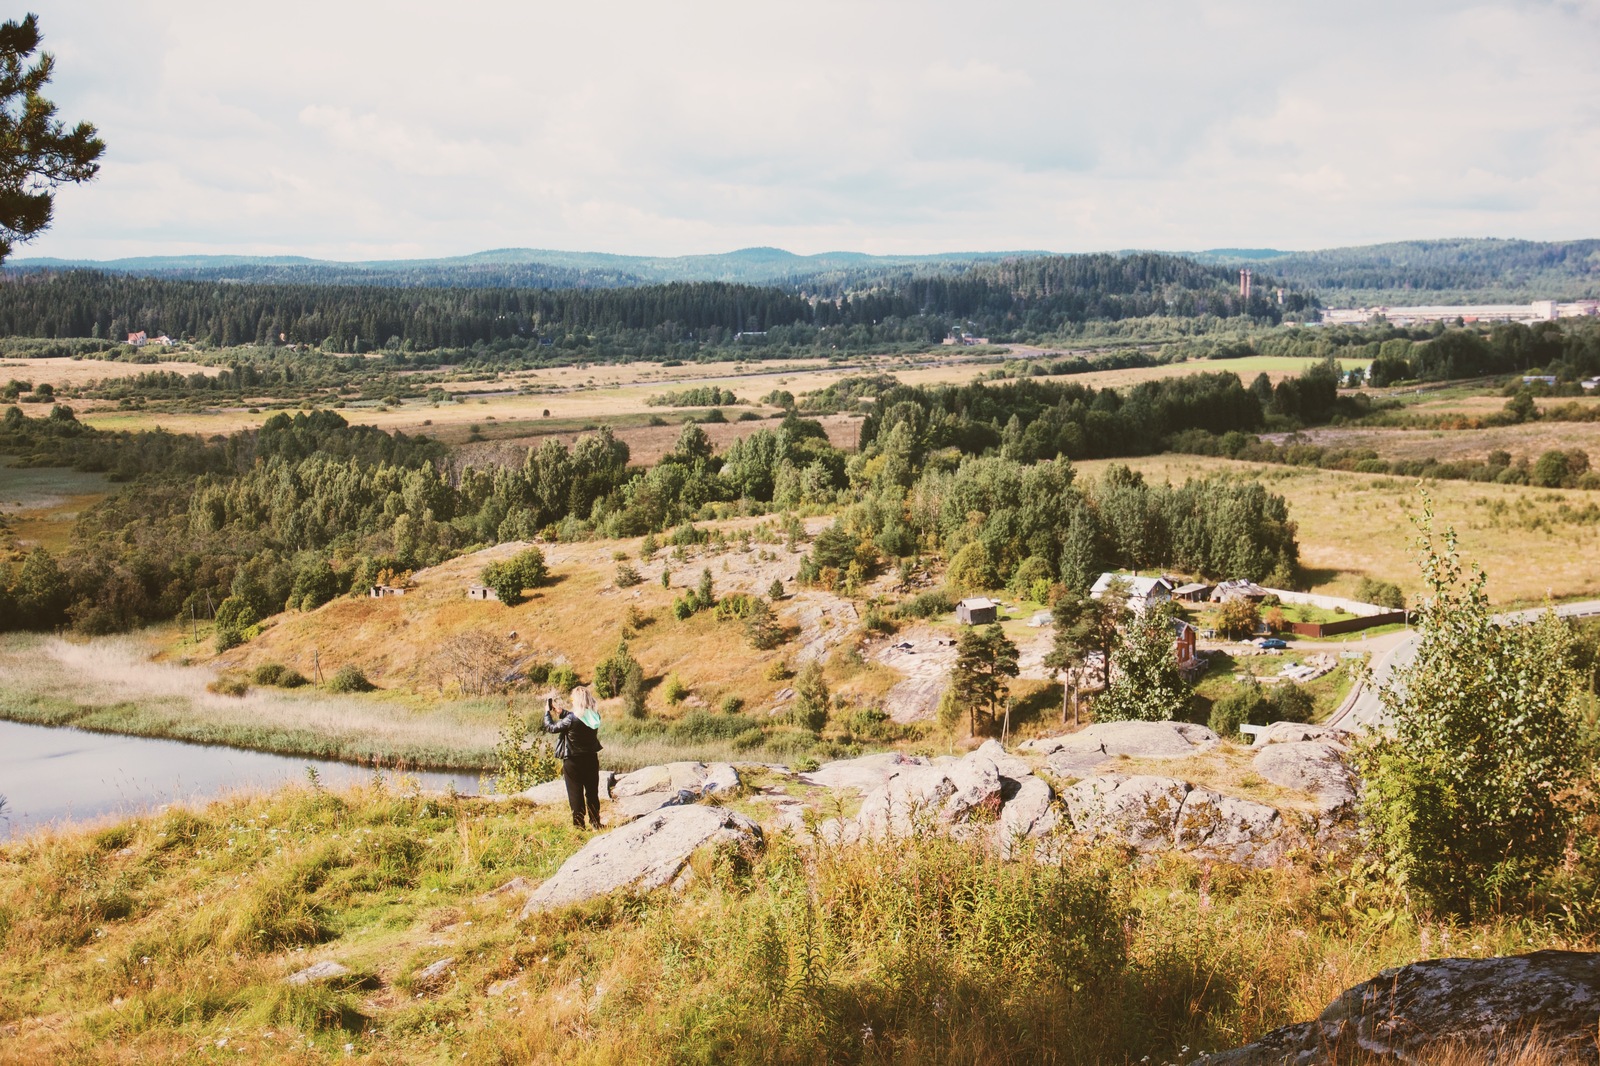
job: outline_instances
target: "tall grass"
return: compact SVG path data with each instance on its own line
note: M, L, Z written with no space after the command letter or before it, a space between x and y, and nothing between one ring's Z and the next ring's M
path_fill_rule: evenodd
M238 1061L303 1062L328 1053L358 1061L1118 1063L1180 1061L1316 1015L1337 993L1387 967L1434 955L1491 955L1548 947L1592 947L1593 939L1510 919L1462 927L1421 923L1377 884L1339 870L1207 868L1177 857L1138 867L1120 853L1063 851L1055 861L997 862L982 844L934 837L848 847L802 845L775 835L762 853L729 849L697 855L690 889L640 900L609 898L518 924L518 896L484 894L515 876L541 880L583 841L559 815L513 803L426 798L395 781L338 794L302 787L83 830L34 834L0 851L0 1062L186 1061L221 1041ZM285 986L285 975L327 958L353 970L334 985ZM448 955L456 960L450 981L427 989L413 982L420 969Z

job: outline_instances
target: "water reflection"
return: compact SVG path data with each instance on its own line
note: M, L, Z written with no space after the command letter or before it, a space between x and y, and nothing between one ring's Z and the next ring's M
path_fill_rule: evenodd
M136 814L170 802L204 800L242 789L269 789L293 781L306 781L306 766L315 766L321 782L333 788L370 779L371 770L331 760L275 755L229 748L0 721L0 793L8 802L0 814L0 836L18 836L47 825L94 819L110 814ZM426 788L445 789L453 785L459 793L476 793L479 784L475 774L430 772L413 774Z

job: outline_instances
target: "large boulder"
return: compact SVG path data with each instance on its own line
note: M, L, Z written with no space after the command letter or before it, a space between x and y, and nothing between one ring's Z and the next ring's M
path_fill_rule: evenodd
M1282 846L1284 826L1281 816L1271 807L1200 788L1178 779L1146 775L1109 774L1080 781L1061 794L1074 830L1091 839L1122 842L1145 854L1176 848L1190 852L1201 858L1262 866L1276 857Z
M931 764L906 767L867 794L855 820L862 834L872 837L908 835L920 829L992 823L1000 813L1003 800L1000 762L1014 763L1026 771L1026 764L1007 756L998 744L987 744L959 759L940 759Z
M718 806L687 805L660 809L626 826L593 838L529 895L520 917L578 903L621 890L641 894L674 884L683 872L692 854L702 846L727 843L743 846L759 846L763 840L760 827L748 817Z
M1124 721L1093 724L1075 733L1025 742L1022 749L1047 756L1046 767L1060 778L1081 776L1118 756L1165 759L1180 758L1211 751L1221 739L1207 727L1185 722L1162 721L1158 722Z
M1553 1052L1546 1061L1576 1064L1600 1064L1596 1027L1600 1012L1600 952L1541 951L1526 955L1480 959L1452 958L1430 960L1381 972L1376 978L1345 991L1315 1020L1275 1030L1254 1043L1198 1060L1211 1066L1324 1066L1358 1054L1364 1062L1394 1059L1406 1064L1430 1062L1429 1046L1460 1044L1482 1062L1509 1061L1533 1035Z
M606 815L610 824L615 826L630 822L663 808L694 803L697 798L695 794L687 791L677 792L663 790L647 792L615 799Z
M645 767L618 778L612 788L613 795L620 798L656 792L698 792L708 773L707 765L697 762L675 762L659 766Z
M1018 779L1032 773L1032 768L1024 759L1006 752L1000 743L993 739L989 739L962 760L983 761L992 764L1000 775L1007 778Z
M1081 834L1098 840L1120 840L1143 853L1171 848L1179 815L1192 785L1176 779L1146 775L1107 774L1080 782L1066 789L1061 795L1074 829Z
M1253 759L1253 770L1263 778L1282 787L1313 793L1323 811L1339 810L1351 806L1357 797L1357 779L1347 764L1348 748L1336 742L1312 740L1270 744L1262 748Z
M1265 865L1278 856L1283 845L1284 822L1278 811L1270 806L1226 795L1202 788L1194 788L1187 795L1175 824L1173 845L1199 858L1219 860L1244 865Z
M1024 841L1049 836L1061 823L1060 808L1055 802L1054 791L1047 782L1030 774L1015 778L1003 777L1001 797L1003 805L999 817L993 828L993 843L1000 856L1007 859L1015 857Z
M835 790L853 788L864 795L884 785L887 781L910 768L929 765L928 759L896 752L888 752L851 759L831 761L822 765L816 770L799 774L799 780L805 783Z
M726 798L736 795L742 787L742 779L734 766L727 763L712 763L706 769L706 773L699 786L699 793L703 796L716 796Z

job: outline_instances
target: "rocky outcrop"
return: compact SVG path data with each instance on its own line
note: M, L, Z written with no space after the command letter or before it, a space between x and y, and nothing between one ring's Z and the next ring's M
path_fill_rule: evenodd
M929 765L928 759L896 752L890 752L825 763L816 770L799 774L798 779L803 783L838 790L852 788L865 796L908 768Z
M511 798L528 802L539 806L558 805L565 806L567 802L567 794L564 779L559 778L533 786L521 792L512 794ZM602 800L612 799L611 787L617 776L612 771L602 771L599 780L599 795Z
M721 807L705 805L685 805L657 810L619 829L592 838L553 875L531 893L520 915L524 919L539 912L570 905L623 890L641 894L679 882L693 853L703 846L727 843L745 847L758 847L763 841L761 828L750 818Z
M1230 862L1242 865L1265 865L1278 857L1284 846L1284 824L1280 813L1270 806L1195 787L1188 793L1175 825L1173 846L1198 858Z
M654 792L674 792L687 791L698 792L708 773L706 764L695 762L674 762L663 765L646 767L618 777L611 793L618 799Z
M1324 813L1349 808L1357 798L1357 779L1347 764L1348 750L1343 744L1326 740L1308 740L1282 743L1271 743L1261 749L1253 758L1253 769L1263 778L1282 787L1313 793Z
M1275 859L1283 847L1284 824L1277 810L1268 806L1194 787L1182 780L1148 775L1107 774L1076 783L1061 794L1074 831L1092 840L1124 843L1145 855L1176 848L1191 852L1198 857L1250 865L1263 865Z
M1431 960L1381 972L1376 978L1345 991L1313 1021L1274 1030L1252 1044L1198 1060L1211 1066L1326 1066L1353 1054L1408 1063L1428 1063L1432 1046L1455 1044L1471 1050L1477 1062L1509 1061L1533 1036L1552 1050L1551 1061L1576 1064L1600 1064L1597 1024L1600 1014L1600 953L1543 951L1525 955L1483 959L1451 958Z
M731 798L740 792L743 782L734 766L726 763L675 762L636 770L617 779L612 789L613 803L608 814L612 825L636 819L662 808L694 803L703 798L715 795L720 799Z
M993 842L997 853L1004 859L1016 858L1029 841L1049 837L1062 823L1060 807L1055 801L1054 789L1042 779L1030 774L1016 778L1002 777L1002 804L1000 816L993 829Z
M1046 756L1046 768L1060 778L1079 777L1089 773L1118 756L1165 759L1180 758L1210 751L1220 743L1220 738L1209 728L1191 723L1165 721L1155 722L1127 721L1094 724L1074 733L1029 741L1021 745L1021 750Z

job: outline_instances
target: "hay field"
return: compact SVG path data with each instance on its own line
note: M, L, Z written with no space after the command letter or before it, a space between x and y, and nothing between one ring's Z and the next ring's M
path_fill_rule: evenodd
M202 373L211 376L218 375L222 368L175 360L149 364L89 359L77 359L63 356L22 359L0 359L0 380L22 379L36 384L49 383L59 390L66 387L80 387L89 382L130 377L149 372L160 371L184 374Z
M1256 477L1288 501L1291 516L1297 523L1303 565L1308 569L1313 591L1349 596L1363 575L1396 582L1413 598L1422 591L1414 556L1415 532L1407 516L1419 507L1419 480L1187 456L1167 455L1125 461L1151 480L1176 482L1221 473ZM1558 600L1600 597L1600 494L1577 490L1552 490L1466 482L1440 481L1426 483L1440 522L1455 526L1465 560L1480 564L1489 574L1488 592L1496 604L1536 605L1549 596ZM1108 461L1079 463L1082 474L1096 477Z
M1442 461L1483 460L1492 450L1505 450L1515 460L1523 456L1532 461L1545 451L1581 449L1600 459L1600 423L1548 422L1543 421L1483 429L1437 430L1382 428L1318 428L1300 433L1302 439L1328 448L1349 449L1371 449L1383 458L1416 460L1434 458ZM1273 439L1283 441L1287 435L1275 435Z

